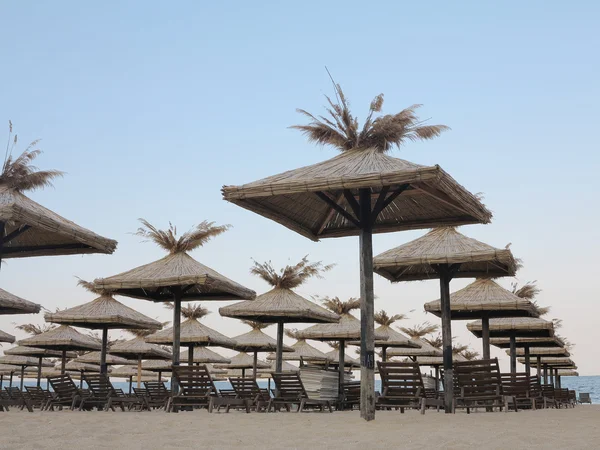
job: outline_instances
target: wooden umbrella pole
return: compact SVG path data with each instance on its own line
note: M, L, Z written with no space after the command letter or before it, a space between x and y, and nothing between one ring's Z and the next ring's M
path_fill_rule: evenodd
M242 374L242 378L245 378L245 370L246 370L245 368L241 368Z
M516 373L516 337L515 333L513 332L510 337L510 372L512 373Z
M0 374L0 392L2 391L3 383L3 374Z
M65 374L66 358L66 350L62 350L62 354L61 369L61 375L63 375Z
M132 381L133 377L131 374L129 377L129 394L133 393L132 392Z
M543 372L544 384L547 385L548 383L548 368L547 364L544 364L543 368Z
M141 389L141 385L142 369L142 356L140 355L138 355L137 374L137 388L140 389Z
M451 413L453 402L453 360L451 322L450 287L450 273L447 265L441 269L440 274L441 308L442 324L443 357L444 377L445 413Z
M485 315L482 318L482 343L483 347L482 356L484 360L490 360L490 351L489 328L489 317Z
M345 350L345 343L344 339L339 341L338 368L338 398L341 402L341 400L343 393L344 372Z
M180 341L181 312L181 290L176 290L174 297L173 329L173 344L172 365L174 370L179 365ZM171 382L171 388L173 394L178 394L179 386L176 377L172 377Z
M79 388L82 389L83 387L83 375L84 371L82 371L84 370L80 371L80 383Z
M283 344L284 326L283 322L277 322L277 338L276 359L276 363L275 372L280 373L282 370L282 362Z
M188 347L188 366L193 366L194 360L194 348L193 344L190 344Z
M24 381L24 374L25 366L21 366L20 383L20 390L23 391Z
M438 393L439 391L439 367L437 364L435 367L435 392Z
M257 376L257 367L258 359L257 357L258 353L259 352L255 351L253 353L253 379L256 380Z
M360 188L359 193L360 231L359 235L360 257L360 299L361 321L361 390L360 403L361 417L368 421L375 419L375 400L374 347L374 300L372 230L373 222L371 203L371 188Z
M106 354L107 350L108 340L108 327L104 327L102 330L102 345L100 359L100 373L103 374L107 374Z
M385 362L387 361L387 346L382 346L382 361Z
M156 381L161 381L161 379L162 371L160 370L156 371L158 372L158 380Z
M527 375L530 376L531 369L530 358L530 350L529 345L525 345L524 347L525 363L525 367Z
M38 389L41 385L41 381L42 365L42 357L40 356L38 360L38 365L37 384Z
M540 383L541 383L542 379L541 359L541 357L539 354L537 357L537 376Z

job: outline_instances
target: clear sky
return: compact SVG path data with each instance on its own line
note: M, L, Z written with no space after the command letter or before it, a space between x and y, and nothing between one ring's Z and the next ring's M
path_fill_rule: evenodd
M312 280L297 291L304 295L358 296L358 238L343 238L314 243L273 222L221 200L222 184L239 184L333 157L335 150L313 146L288 126L305 120L294 111L297 106L319 114L331 87L325 65L341 85L361 118L373 96L385 92L384 112L395 112L414 103L422 103L421 116L453 128L434 141L407 145L393 155L423 164L439 164L473 193L482 192L495 217L491 225L462 228L469 235L501 248L511 241L513 252L525 262L517 282L537 281L542 290L539 303L553 306L549 316L564 319L563 334L576 344L574 357L583 375L600 374L600 361L597 357L599 302L597 284L600 248L598 237L599 152L595 132L600 122L598 3L593 1L467 2L204 2L110 1L95 3L75 1L43 2L2 2L0 36L2 59L0 121L13 120L21 145L41 137L39 166L68 172L53 188L30 194L32 198L79 224L120 242L115 255L67 256L6 261L0 275L1 287L50 309L71 307L94 298L76 286L74 275L87 279L112 275L162 257L162 251L132 235L140 216L163 228L171 221L183 231L205 219L234 225L232 230L193 253L193 257L260 293L268 286L247 272L253 258L280 266L308 254L311 259L338 264L323 280ZM405 326L436 318L423 312L423 302L439 298L436 281L394 285L376 276L376 309L385 308L389 313L411 312ZM231 336L244 332L246 326L217 314L221 302L212 302L206 323ZM422 235L420 231L375 236L375 254ZM168 321L169 311L148 302L123 298L123 302L151 316ZM1 316L0 329L14 333L13 322L42 321L42 316ZM456 338L480 350L481 344L467 332L464 322L453 322ZM503 351L492 349L492 356L502 357L504 368L509 368ZM468 283L455 281L453 291Z

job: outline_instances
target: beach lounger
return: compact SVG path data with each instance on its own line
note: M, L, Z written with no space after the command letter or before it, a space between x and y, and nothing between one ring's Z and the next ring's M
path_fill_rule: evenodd
M143 383L144 384L147 403L149 407L154 408L166 408L167 403L171 396L170 392L162 381L148 381Z
M418 408L423 415L427 406L434 406L438 409L443 406L443 400L436 398L427 398L419 365L415 362L384 362L378 361L378 368L381 379L382 393L377 399L377 406L385 408L395 407L400 409L401 413L404 413L405 408Z
M546 402L546 407L552 407L557 408L560 406L555 393L555 389L553 385L542 384L541 387L542 396L543 396Z
M25 408L30 412L34 412L30 401L28 397L21 391L19 387L5 387L5 391L8 395L11 400L15 401L15 406L19 406L21 410Z
M268 406L269 401L271 397L267 389L263 389L259 387L255 379L251 378L234 377L230 377L229 381L233 388L236 398L248 400L250 408L252 408L258 411L265 410Z
M554 389L555 394L555 398L557 402L559 408L562 407L573 407L573 405L570 399L570 397L569 390L565 388Z
M527 373L521 372L523 373L502 373L501 375L503 395L513 397L515 401L512 405L517 410L519 408L536 410L537 406L541 408L542 404L536 404L537 399L535 393L532 391L530 378Z
M590 393L581 393L580 392L578 401L580 404L587 403L592 404Z
M341 398L339 404L339 409L344 410L353 410L355 407L360 406L360 381L353 381L342 384L342 391Z
M83 396L87 396L88 394L78 388L69 375L66 374L62 375L47 377L48 382L54 392L53 398L49 400L43 410L53 410L56 405L60 409L67 407L73 409L78 406Z
M514 397L503 394L502 384L497 357L489 360L480 360L460 362L454 362L454 381L455 383L454 402L452 406L453 413L458 408L462 408L466 409L469 415L471 409L483 407L490 412L495 406L501 410L508 411L509 403L514 403Z
M280 406L284 406L288 412L292 405L298 404L297 412L301 412L307 407L317 407L323 412L325 407L331 412L333 412L331 400L322 399L310 399L307 394L299 374L297 373L274 373L271 374L276 388L277 396L270 399L267 411L271 411L271 408L278 410Z
M37 408L43 409L49 400L50 401L53 397L52 393L37 386L25 386L28 398L31 403L32 407Z
M573 390L569 390L569 399L570 403L574 408L577 404L577 399L576 392Z
M102 409L115 411L115 406L119 406L122 411L135 407L140 410L147 407L146 401L135 396L126 396L120 389L120 393L114 388L106 374L84 374L82 378L89 388L91 395L82 398L79 408L81 410L86 406L96 406L98 410Z
M170 397L167 403L167 412L177 411L180 406L198 407L203 406L209 407L210 398L218 393L211 376L205 365L191 366L173 366L172 371L173 378L177 380L179 384L179 391L177 395Z

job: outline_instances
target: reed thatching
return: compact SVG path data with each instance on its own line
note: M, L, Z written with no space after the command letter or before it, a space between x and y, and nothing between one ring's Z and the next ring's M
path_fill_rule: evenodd
M309 344L303 339L299 339L289 347L295 351L292 352L284 353L281 358L285 361L298 361L302 360L307 362L314 361L327 361L328 359L327 355ZM286 330L286 334L288 337L297 338L298 330ZM266 359L270 361L272 360L276 360L276 354L269 354Z
M0 342L9 343L14 343L15 339L15 337L1 330L0 331Z
M142 361L142 369L155 372L170 372L172 369L172 361L164 359L162 360L146 360ZM184 353L188 354L186 352L182 352L181 357Z
M181 322L180 335L180 339L181 345L218 346L229 348L236 348L236 341L203 324L195 319L191 318ZM168 328L146 337L146 341L150 343L166 345L173 345L173 328Z
M145 359L159 359L170 360L173 355L158 345L146 342L144 337L137 337L127 341L117 343L110 347L108 353L128 359L136 359L140 358Z
M420 347L416 348L393 348L387 351L387 357L405 357L428 356L434 357L438 356L441 357L443 353L442 350L434 347L423 339L415 337L410 340Z
M73 371L99 373L100 371L100 366L98 365L80 362L75 360L73 360L66 363L65 368L66 370ZM60 370L60 364L55 368ZM106 369L110 372L110 368Z
M528 300L519 297L498 285L495 281L488 278L480 278L462 289L450 294L451 319L455 320L479 318L485 315L490 318L499 317L538 317L535 306ZM439 317L442 315L440 299L424 304L425 310Z
M31 347L25 346L16 346L6 350L4 352L5 355L15 355L26 356L36 358L43 357L41 358L54 357L62 357L62 351L48 349ZM73 352L67 352L65 356L68 358L77 358L77 353Z
M17 366L6 364L0 364L0 375L7 376L9 376L20 370Z
M248 332L233 338L236 343L236 349L241 352L262 352L277 351L277 341L263 332L262 329L270 324L262 324L259 322L243 321L253 329ZM286 352L294 352L294 349L284 344L281 351Z
M516 337L516 347L519 348L528 346L532 349L538 347L564 347L565 343L557 336L555 335L551 337ZM494 338L490 338L490 344L499 348L510 348L510 337L496 337Z
M61 325L57 327L38 335L19 341L19 345L60 350L101 350L101 342L89 336L80 333L70 326L65 325Z
M559 369L557 375L562 377L571 376L579 376L579 374L576 370L568 369Z
M28 301L6 291L0 288L0 314L4 315L21 314L35 314L40 312L41 306L38 304Z
M392 145L400 145L404 140L427 139L437 136L443 127L422 125L414 114L414 106L394 115L388 115L373 120L368 118L362 131L342 101L339 105L332 105L335 123L309 115L313 123L296 127L308 134L311 140L332 145L341 150L341 154L324 162L289 171L241 186L223 186L222 191L224 199L273 220L310 239L357 235L360 229L346 218L353 215L353 209L344 196L344 190L354 196L359 188L371 188L375 196L382 192L385 199L388 190L387 206L378 216L373 227L373 233L472 223L488 223L492 215L476 197L463 188L438 166L426 167L388 156L386 152ZM343 208L347 214L343 215L332 209L324 197ZM382 97L371 105L380 107Z
M508 337L515 335L518 337L550 337L554 335L554 323L538 318L518 317L516 318L502 318L490 319L489 324L490 337ZM482 337L482 326L481 319L467 324L467 329L472 332L475 336Z
M124 366L112 368L111 377L122 378L127 378L132 377L137 379L138 374L138 370L137 366L131 365L124 365ZM157 381L157 376L151 371L145 370L141 370L141 381Z
M541 364L550 366L556 368L566 368L577 369L576 365L570 358L566 357L554 357L546 356L541 358ZM519 357L518 362L525 365L525 358Z
M244 352L240 352L230 359L230 362L226 364L214 364L214 368L231 369L249 369L254 367L253 357ZM271 367L269 363L259 360L257 362L257 369L267 369Z
M336 366L339 366L339 351L336 347L334 349L326 353L327 361L314 361L314 364L320 365L324 364L328 364ZM356 359L346 354L344 356L344 367L356 368L360 367L360 362Z
M24 367L25 366L33 366L38 367L40 363L39 358L35 357L16 355L8 355L4 354L6 355L0 357L0 364L4 364ZM42 367L53 367L53 363L43 360L41 361Z
M212 223L203 222L193 230L177 237L176 230L172 225L168 231L158 230L144 220L140 219L146 228L140 228L137 233L167 250L170 254L159 260L111 277L95 280L94 285L98 288L112 291L117 294L159 302L172 301L177 289L182 300L249 300L255 297L255 292L240 285L195 260L186 253L204 244L212 237L225 231L228 227L215 227Z
M90 352L78 357L74 361L76 362L97 365L99 366L101 362L101 352ZM136 363L134 361L123 358L114 355L106 354L106 365L132 365Z
M439 279L439 272L433 267L440 264L460 264L453 278L465 278L514 276L517 269L517 263L508 247L504 249L498 249L459 233L454 227L443 227L432 230L422 237L377 255L374 259L374 271L392 282L431 279Z
M400 314L389 316L385 311L381 310L375 314L375 323L380 324L374 331L386 335L387 339L383 340L375 340L375 347L398 348L420 348L418 344L406 336L392 328L391 325L397 321L406 318L404 315ZM347 344L352 345L360 346L360 341L351 341Z
M568 357L571 355L567 349L560 347L534 347L530 348L529 352L531 356L561 356ZM516 349L516 356L525 356L525 349L521 347ZM508 350L505 352L510 356L510 351Z
M228 364L231 360L205 347L194 347L193 354L193 363L209 364L211 363L224 364ZM183 364L188 362L188 351L182 351L180 354L180 360Z

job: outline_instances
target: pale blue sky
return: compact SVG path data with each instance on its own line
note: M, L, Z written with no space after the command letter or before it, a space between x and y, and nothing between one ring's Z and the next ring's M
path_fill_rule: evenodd
M413 103L424 103L421 115L453 128L435 141L410 144L393 155L423 164L438 164L473 192L482 192L495 215L492 225L464 227L464 233L499 247L511 242L513 251L526 262L518 281L537 280L543 290L539 303L552 305L550 316L564 318L564 334L577 344L575 356L582 374L600 374L600 362L593 355L599 334L595 325L600 309L595 281L598 269L597 209L599 154L594 132L600 122L598 3L594 2L440 2L280 2L210 2L111 1L94 4L76 1L41 2L21 1L1 4L0 50L2 55L0 121L12 119L22 144L42 137L39 167L65 170L68 174L52 188L30 196L68 218L120 242L116 255L9 260L0 273L1 287L50 308L73 306L93 298L75 286L74 274L87 279L111 275L161 257L161 251L131 235L140 216L163 228L172 220L182 231L205 219L235 226L192 256L260 293L268 287L247 272L253 258L281 265L309 254L310 258L339 264L324 280L311 281L298 290L302 295L358 296L358 239L348 238L313 243L279 225L220 200L222 184L239 184L332 157L336 151L314 146L287 126L304 121L295 111L296 106L319 113L331 88L325 64L343 88L361 118L373 96L385 92L384 112L395 112ZM377 307L393 313L414 310L406 325L437 318L423 314L423 302L439 298L436 282L395 285L376 278ZM375 236L376 254L418 236L420 231ZM243 332L245 326L214 313L206 322L231 336ZM160 306L123 298L124 303L167 321L170 314ZM461 322L454 322L455 336L480 348ZM12 322L29 320L26 316L0 317L0 328L13 333ZM211 303L213 312L225 303ZM454 290L467 284L457 280Z

